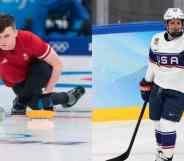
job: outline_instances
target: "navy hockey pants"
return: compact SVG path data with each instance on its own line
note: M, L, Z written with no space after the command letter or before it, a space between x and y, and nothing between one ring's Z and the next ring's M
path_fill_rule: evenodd
M179 92L179 91L168 89L164 89L156 85L154 85L151 92L149 100L149 115L151 120L159 120L162 118L167 119L165 120L173 121L177 122L180 121L184 107L184 93Z

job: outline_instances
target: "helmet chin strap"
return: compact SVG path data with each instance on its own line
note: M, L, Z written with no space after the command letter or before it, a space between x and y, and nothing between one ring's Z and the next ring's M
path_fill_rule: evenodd
M182 36L183 32L184 31L170 33L170 32L167 31L169 40L172 40L178 37Z

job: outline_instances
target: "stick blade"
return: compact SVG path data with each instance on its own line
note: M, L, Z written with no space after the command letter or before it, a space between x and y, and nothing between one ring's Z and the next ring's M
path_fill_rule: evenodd
M126 151L126 152L119 156L111 159L105 160L108 161L122 161L126 160L129 156L129 151Z

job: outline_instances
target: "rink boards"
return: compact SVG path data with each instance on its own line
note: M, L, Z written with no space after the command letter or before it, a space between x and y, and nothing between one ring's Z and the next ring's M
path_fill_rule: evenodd
M125 120L123 121L130 120L137 120L139 116L141 109L140 107L134 107L128 108L122 107L124 108L106 108L94 109L92 115L92 119L94 122L105 121L114 121L117 120L115 121ZM145 111L143 118L144 119L148 119L149 114L149 110L148 107Z
M93 121L104 121L127 120L134 120L138 118L143 102L141 98L139 88L139 84L140 80L144 77L147 66L149 51L150 42L153 35L158 32L162 32L164 28L163 23L157 22L144 22L142 23L118 24L113 25L101 26L94 27L93 32L92 40L93 42L92 46L93 56L93 80L94 78L93 89L95 94L93 98ZM148 110L147 108L144 118L148 118Z

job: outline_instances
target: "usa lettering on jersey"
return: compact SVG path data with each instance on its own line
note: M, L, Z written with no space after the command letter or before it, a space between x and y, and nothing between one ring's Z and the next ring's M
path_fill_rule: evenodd
M180 65L178 56L169 56L157 55L157 64L160 65Z
M170 54L162 53L154 52L151 50L150 49L149 57L151 62L160 66L165 65L170 66L174 66L176 67L181 66L179 67L183 66L184 68L184 54L182 53L174 54Z

